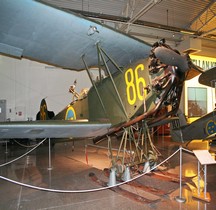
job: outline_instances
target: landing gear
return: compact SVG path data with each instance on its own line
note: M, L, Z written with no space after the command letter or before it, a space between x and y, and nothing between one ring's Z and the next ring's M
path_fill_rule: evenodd
M116 154L114 154L111 143L111 139L112 138L108 137L108 146L110 155L111 163L111 168L115 170L117 178L121 179L124 173L126 168L129 167L133 170L132 171L136 172L141 169L140 168L140 167L144 168L144 165L148 162L150 169L154 168L156 165L158 158L159 153L153 144L151 138L150 131L145 121L143 121L141 125L142 126L137 127L131 126L127 128L124 128L124 130L120 143L119 147Z

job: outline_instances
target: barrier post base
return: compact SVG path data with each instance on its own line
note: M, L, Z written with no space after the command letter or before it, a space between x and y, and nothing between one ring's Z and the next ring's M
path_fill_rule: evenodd
M175 200L180 203L185 203L186 201L186 199L182 197L178 196L177 197L176 195Z

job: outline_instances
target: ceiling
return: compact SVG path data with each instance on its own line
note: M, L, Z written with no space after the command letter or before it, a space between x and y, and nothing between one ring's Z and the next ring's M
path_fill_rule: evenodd
M77 12L83 15L101 22L138 38L146 41L152 44L162 38L166 39L168 44L176 47L180 46L183 41L189 38L198 39L202 39L202 50L198 54L214 57L216 57L216 0L139 0L41 0L41 1L63 9Z

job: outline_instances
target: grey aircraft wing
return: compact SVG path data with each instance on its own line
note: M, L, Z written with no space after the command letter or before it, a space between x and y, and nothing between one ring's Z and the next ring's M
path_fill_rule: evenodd
M0 139L11 139L15 138L18 139L27 138L31 139L40 138L72 138L70 139L79 138L89 138L103 135L109 131L111 124L107 123L87 122L80 122L76 120L72 121L64 120L48 120L44 121L38 121L16 122L0 122Z
M120 67L123 67L129 63L134 62L139 59L147 57L150 50L150 45L144 42L117 31L104 25L85 18L73 13L57 9L33 0L24 0L20 1L8 0L0 0L0 54L7 55L21 59L22 58L26 58L48 64L68 69L77 70L81 70L85 68L82 58L84 56L86 62L89 67L93 67L98 66L97 44L99 43L100 47L104 49L106 53L114 59Z

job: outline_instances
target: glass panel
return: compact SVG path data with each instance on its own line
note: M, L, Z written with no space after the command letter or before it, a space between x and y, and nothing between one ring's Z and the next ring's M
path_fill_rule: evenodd
M206 88L194 87L188 87L188 117L198 117L202 116L207 113L207 90Z

